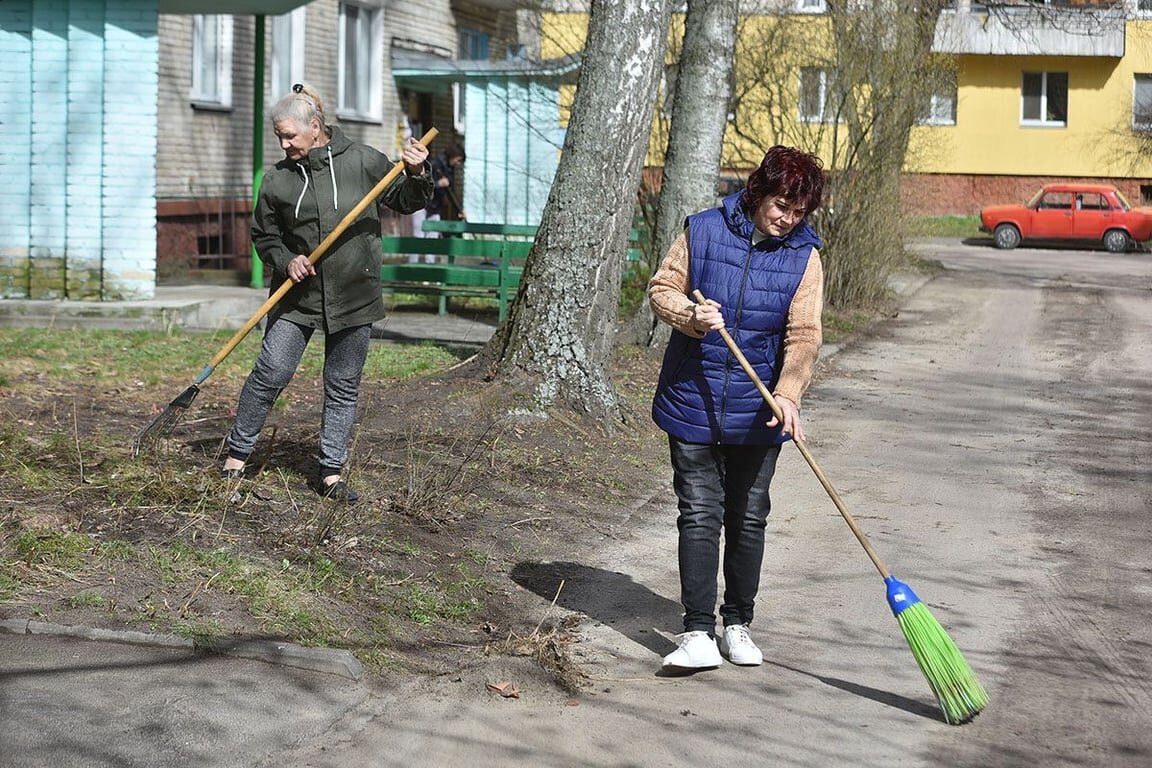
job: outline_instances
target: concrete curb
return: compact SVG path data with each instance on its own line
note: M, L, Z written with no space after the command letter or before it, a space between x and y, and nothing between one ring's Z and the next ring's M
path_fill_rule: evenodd
M282 641L251 639L197 641L177 635L54 624L27 619L2 619L0 623L0 633L23 635L43 635L158 647L229 656L336 675L358 681L363 677L363 667L352 653L343 649L305 647Z

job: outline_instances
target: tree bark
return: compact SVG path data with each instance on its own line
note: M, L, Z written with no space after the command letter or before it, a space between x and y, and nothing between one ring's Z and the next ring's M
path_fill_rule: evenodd
M737 0L689 0L683 44L673 100L672 117L660 191L653 246L653 259L658 264L682 230L686 215L714 206L717 180L729 110L738 10ZM636 321L641 330L641 342L650 347L663 347L668 341L671 328L657 320L646 302L641 305Z
M640 175L647 148L659 75L664 62L671 7L667 0L597 0L592 3L587 41L562 154L533 248L526 261L522 286L505 323L499 328L480 356L496 377L521 376L532 382L535 409L542 410L561 402L603 421L619 420L622 412L608 372L615 342L621 279Z

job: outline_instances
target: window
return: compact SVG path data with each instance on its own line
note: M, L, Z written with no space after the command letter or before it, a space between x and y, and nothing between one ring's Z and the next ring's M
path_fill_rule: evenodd
M796 7L799 12L804 13L824 13L826 10L826 0L796 0Z
M193 18L192 57L192 85L190 98L194 106L209 109L231 109L232 16L195 14Z
M301 7L289 13L272 17L271 34L271 97L276 99L288 94L293 84L304 81L304 68L305 50L304 46L306 7Z
M1021 124L1043 126L1065 126L1067 122L1068 94L1068 76L1066 72L1024 72L1022 80Z
M462 60L480 60L485 61L489 59L489 45L490 37L488 33L467 29L459 29L459 49L458 58Z
M803 67L800 74L799 105L800 119L804 122L835 122L834 105L830 103L834 90L834 75L832 71L813 67Z
M1051 191L1043 194L1038 202L1036 207L1041 210L1071 210L1073 207L1073 196L1071 192L1059 192Z
M1152 14L1152 0L1137 0L1137 11L1139 15Z
M930 95L922 108L917 120L918 124L929 125L956 125L956 87L954 83Z
M1152 131L1152 74L1134 74L1134 82L1132 116L1132 126L1134 131L1147 132Z
M337 112L341 118L379 121L382 117L382 63L383 13L381 8L342 2L339 7L338 94Z
M1076 194L1075 205L1077 210L1102 211L1110 210L1111 207L1108 201L1102 194L1094 192L1084 192Z

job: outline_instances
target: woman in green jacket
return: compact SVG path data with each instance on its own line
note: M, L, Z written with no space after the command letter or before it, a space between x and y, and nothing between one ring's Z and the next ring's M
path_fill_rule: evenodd
M292 378L312 334L319 329L325 336L324 399L319 448L319 469L315 489L321 495L352 504L359 496L341 478L353 430L360 381L368 350L372 324L385 316L380 281L382 254L377 206L369 206L314 266L306 257L390 170L394 164L375 148L349 140L339 127L327 125L320 96L308 86L298 85L272 108L269 116L286 157L265 174L253 215L252 240L260 259L273 271L272 286L277 289L287 278L296 283L270 313L260 354L241 392L221 476L239 479L275 399ZM426 148L414 140L403 151L404 173L382 194L381 203L406 215L426 206L433 190Z

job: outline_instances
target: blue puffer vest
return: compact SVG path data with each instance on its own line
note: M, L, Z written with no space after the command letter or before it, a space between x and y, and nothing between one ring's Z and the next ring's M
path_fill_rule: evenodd
M689 216L686 223L690 257L689 266L690 289L699 289L705 297L720 302L727 329L769 390L775 387L783 354L783 340L790 304L805 272L812 249L820 247L822 242L805 220L783 238L766 238L752 246L753 225L740 203L741 192L725 198L720 207ZM710 332L701 340L674 331L667 347L652 409L653 421L665 431L681 440L694 443L764 445L785 442L778 428L766 427L773 413L718 333Z

